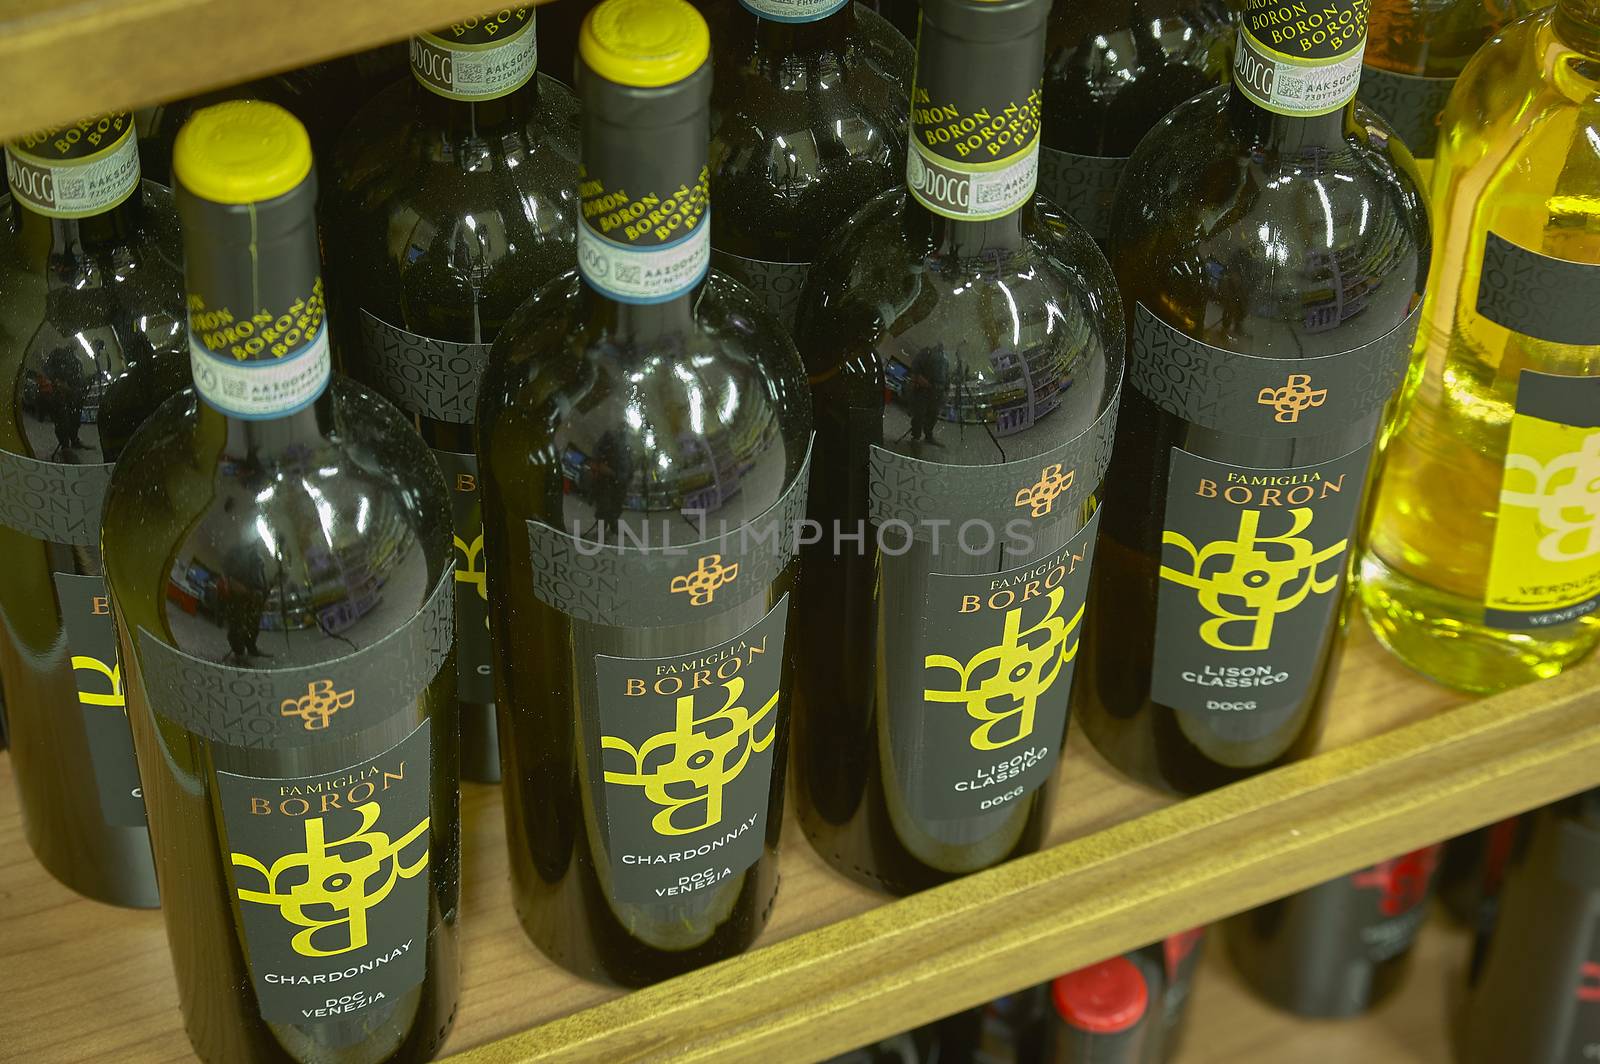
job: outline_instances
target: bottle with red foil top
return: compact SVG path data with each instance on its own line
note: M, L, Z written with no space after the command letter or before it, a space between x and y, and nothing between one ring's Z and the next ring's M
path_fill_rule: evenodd
M1587 1064L1600 1059L1600 793L1600 788L1542 811L1535 823L1525 856L1507 874L1498 919L1480 975L1466 1003L1456 1055L1461 1064Z
M1376 865L1238 915L1224 924L1224 936L1232 959L1252 990L1271 1004L1299 1015L1320 1018L1350 1017L1367 1011L1394 990L1404 973L1407 954L1426 915L1441 847L1436 844Z
M1163 982L1157 1051L1149 1055L1151 1060L1170 1061L1175 1058L1183 1036L1194 978L1202 959L1208 928L1203 926L1172 936L1144 948L1140 953L1159 967Z
M1058 1021L1050 1059L1054 1064L1144 1064L1151 1040L1159 1037L1160 1013L1151 1007L1159 1001L1161 987L1151 985L1160 969L1144 967L1123 955L1060 977L1051 984L1051 998Z

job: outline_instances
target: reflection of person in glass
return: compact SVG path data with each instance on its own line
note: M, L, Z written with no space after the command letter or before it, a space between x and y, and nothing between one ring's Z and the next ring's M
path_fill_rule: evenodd
M266 599L264 566L260 555L251 548L243 548L230 570L242 567L249 571L243 578L220 573L216 584L219 603L226 630L232 658L243 664L265 656L259 649L258 641Z
M949 388L950 360L942 342L936 342L917 351L910 363L911 372L907 379L903 395L911 420L911 439L937 444L933 434Z
M52 349L45 360L46 386L41 390L47 415L53 424L56 438L57 451L54 457L59 460L66 452L84 447L79 437L83 409L90 383L80 363L77 350L69 343ZM104 340L95 340L96 352L104 351Z
M597 523L596 534L604 542L607 528L615 529L619 524L627 503L627 492L633 469L633 458L627 437L621 430L611 430L602 434L587 466L591 502L594 508Z

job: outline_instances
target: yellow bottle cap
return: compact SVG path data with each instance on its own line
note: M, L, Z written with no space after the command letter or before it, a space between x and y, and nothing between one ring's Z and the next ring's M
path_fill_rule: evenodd
M189 192L216 203L235 204L262 202L292 191L306 178L312 167L311 143L304 127L291 113L276 104L251 100L223 102L197 111L181 129L174 144L173 173Z
M685 0L604 0L585 17L580 37L580 53L585 63L597 74L614 83L631 87L650 88L665 86L689 77L707 61L710 43L708 27L699 12Z

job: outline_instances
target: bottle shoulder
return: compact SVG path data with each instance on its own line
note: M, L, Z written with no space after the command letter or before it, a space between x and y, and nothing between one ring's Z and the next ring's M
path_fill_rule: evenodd
M922 450L923 459L954 464L989 464L1037 455L1085 429L1113 399L1126 343L1120 297L1104 256L1082 228L1041 199L1023 209L1021 245L957 259L942 256L906 222L906 194L895 190L871 202L836 237L833 250L814 269L797 319L796 339L814 385L820 425L841 415L883 417L885 436ZM889 431L896 418L905 422L906 432Z
M613 492L620 511L644 513L689 506L712 480L729 501L721 517L748 521L759 514L797 474L811 431L810 403L803 368L785 331L744 288L714 270L699 290L683 330L658 332L649 342L629 342L593 315L581 281L574 273L542 288L496 341L481 387L477 424L481 470L502 485L521 480L531 465L539 467L545 486L558 482L568 485L528 504L556 527L568 527L557 515L594 504L595 493ZM749 476L759 483L734 506L731 486Z
M80 465L114 461L136 428L166 397L188 384L186 316L176 222L167 189L146 181L139 225L125 242L40 254L41 249L24 246L21 232L0 231L0 380L9 382L12 396L7 447L41 460Z
M106 497L104 554L114 594L129 590L143 599L133 612L166 628L155 634L206 660L253 667L286 667L335 658L378 641L416 614L445 572L451 556L449 495L435 460L406 420L376 394L337 376L330 386L335 432L312 440L280 446L226 447L222 419L202 407L192 388L170 398L139 430L112 478Z
M1115 208L1113 260L1131 312L1136 301L1183 329L1220 347L1279 357L1356 347L1386 333L1409 314L1425 286L1432 257L1431 227L1414 161L1378 115L1356 101L1344 111L1344 135L1334 144L1278 149L1241 127L1227 87L1212 90L1179 107L1149 134L1129 162Z

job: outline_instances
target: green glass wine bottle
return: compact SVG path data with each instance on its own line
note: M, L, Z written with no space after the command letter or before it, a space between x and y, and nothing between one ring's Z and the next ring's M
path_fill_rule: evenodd
M685 0L604 0L586 19L580 38L579 90L584 109L578 274L543 287L500 333L485 374L477 413L496 697L502 709L507 823L516 904L527 934L552 958L583 975L634 986L676 974L745 949L764 926L776 891L791 671L787 627L797 570L791 527L802 518L811 423L803 370L788 338L745 289L710 270L708 171L710 69L707 25Z
M914 54L903 36L874 11L851 0L724 0L704 5L713 31L715 81L712 104L711 189L717 206L712 231L714 265L750 288L790 328L807 271L834 231L871 197L900 183L905 167L905 123Z
M499 329L537 287L574 266L577 169L577 103L565 86L536 74L535 16L530 6L483 15L412 39L412 79L393 85L356 116L341 143L323 213L336 327L345 370L413 416L446 473L454 501L458 629L458 692L462 724L462 772L467 779L497 782L500 770L490 662L482 529L472 425L483 366Z
M1211 90L1179 106L1142 142L1125 172L1113 218L1113 259L1130 321L1131 358L1091 605L1084 731L1115 766L1147 782L1188 793L1227 783L1304 754L1316 740L1343 621L1345 596L1374 448L1407 367L1432 250L1414 161L1378 117L1357 102L1368 0L1336 0L1311 23L1290 0L1261 0L1242 15L1232 85Z
M1147 133L1180 102L1227 80L1235 34L1232 11L1224 0L1089 0L1054 4L1048 26L1039 191L1086 228L1103 247L1108 243L1114 196L1128 157Z
M929 0L923 7L905 188L884 193L855 215L814 269L800 307L796 334L811 380L818 425L809 516L818 526L801 558L808 577L798 604L799 673L795 719L795 790L802 823L815 848L841 872L882 889L906 894L1038 848L1046 830L1065 738L1104 472L1108 459L1125 347L1120 304L1106 259L1084 230L1035 196L1047 0Z
M12 224L0 226L0 377L9 382L9 412L0 435L0 546L8 560L8 577L0 589L0 673L4 678L13 769L20 794L25 833L35 854L52 874L81 894L115 904L154 907L158 902L140 783L124 706L124 681L100 561L100 517L107 480L135 430L160 403L189 383L178 231L169 191L141 180L134 121L128 113L113 113L26 136L5 149L11 200L2 207Z
M373 393L332 375L314 209L316 186L308 133L287 111L263 102L230 102L199 110L176 139L174 169L184 248L193 388L165 402L128 443L108 489L103 547L179 998L194 1051L206 1062L342 1064L428 1060L448 1030L456 1008L459 859L457 728L453 699L453 581L449 499L436 461L401 413Z

